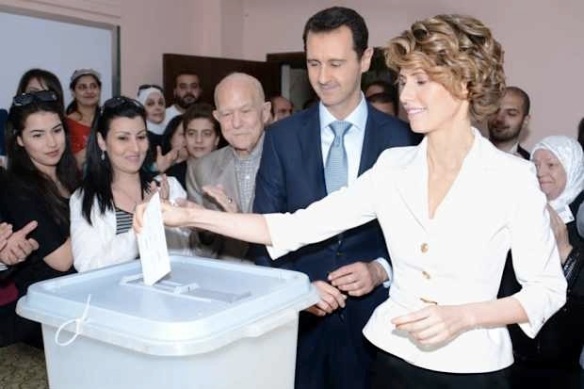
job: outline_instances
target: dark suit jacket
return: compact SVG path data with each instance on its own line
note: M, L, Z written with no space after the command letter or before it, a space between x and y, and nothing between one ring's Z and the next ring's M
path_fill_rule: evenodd
M315 106L277 122L266 130L263 154L256 180L254 213L292 212L304 208L327 195L325 183L320 131L319 106ZM389 258L383 236L377 220L350 230L338 236L319 243L306 246L273 262L263 247L252 250L257 265L280 267L300 271L308 275L312 281L319 280L326 280L328 273L342 266L359 261L372 261L379 257ZM359 169L359 175L369 169L376 161L381 152L391 146L408 146L413 144L413 134L404 122L373 109L368 104L368 115ZM368 295L361 298L349 298L344 313L346 317L345 321L352 327L355 338L362 338L361 331L375 307L387 298L388 292L382 285Z
M522 147L520 146L522 145L518 145L517 150L518 154L520 154L524 159L529 160L530 160L530 153Z

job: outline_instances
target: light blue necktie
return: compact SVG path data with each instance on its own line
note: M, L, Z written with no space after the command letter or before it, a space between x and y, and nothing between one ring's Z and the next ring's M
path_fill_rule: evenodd
M344 136L351 127L351 123L343 121L336 121L329 124L335 135L333 142L329 150L326 162L325 171L325 178L327 193L331 193L347 185L348 169L347 156L344 144Z

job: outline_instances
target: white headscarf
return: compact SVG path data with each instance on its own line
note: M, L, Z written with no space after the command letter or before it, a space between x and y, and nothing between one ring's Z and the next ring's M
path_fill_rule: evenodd
M141 90L139 90L138 94L137 99L141 104L145 106L146 100L151 94L156 93L163 96L163 93L157 88L153 87L149 87ZM147 119L147 127L148 131L158 135L163 135L165 128L165 120L158 124L154 123Z
M560 162L566 173L566 185L562 193L556 199L549 201L550 205L562 218L566 223L566 218L562 217L568 211L572 221L574 217L568 207L574 200L584 189L584 154L581 146L576 140L566 136L557 135L546 137L534 146L531 155L532 160L536 150L541 149L547 150L554 154Z

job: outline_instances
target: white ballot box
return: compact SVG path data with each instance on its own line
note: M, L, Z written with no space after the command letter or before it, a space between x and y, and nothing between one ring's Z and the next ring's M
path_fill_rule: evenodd
M305 274L296 272L187 257L171 257L172 272L151 287L143 283L139 261L85 273L63 277L34 284L18 303L17 314L42 324L49 383L52 389L69 388L139 388L168 389L172 388L273 389L293 388L299 311L315 303L319 298Z

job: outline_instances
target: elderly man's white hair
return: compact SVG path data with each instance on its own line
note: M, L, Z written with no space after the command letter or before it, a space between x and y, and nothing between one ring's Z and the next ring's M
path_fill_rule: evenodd
M249 83L254 89L256 93L257 102L261 103L265 102L265 94L262 86L258 79L248 74L239 72L235 72L230 74L225 77L219 82L215 88L214 95L215 104L217 108L219 108L218 99L218 95L221 89L232 82L236 81L245 82Z

